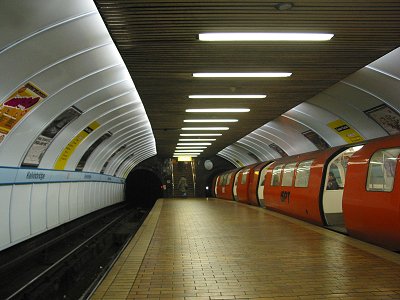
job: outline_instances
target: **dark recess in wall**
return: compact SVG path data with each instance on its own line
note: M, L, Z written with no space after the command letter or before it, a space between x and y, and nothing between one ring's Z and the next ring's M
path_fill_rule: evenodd
M163 197L162 183L158 176L153 172L148 170L140 169L139 170L135 170L130 173L127 178L125 188L125 200L129 202L132 206L136 207L151 208L155 204L156 200Z

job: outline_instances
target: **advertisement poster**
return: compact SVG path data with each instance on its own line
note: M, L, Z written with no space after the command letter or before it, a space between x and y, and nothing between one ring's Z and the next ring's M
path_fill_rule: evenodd
M327 124L328 126L338 134L348 143L353 143L363 141L364 139L357 131L353 129L346 123L342 120L338 120L334 121Z
M95 121L88 126L77 135L71 141L64 149L58 158L54 166L54 169L59 170L64 170L65 167L70 157L83 140L85 140L89 134L90 134L100 126L100 124L99 123Z
M384 104L379 106L378 106L364 112L366 114L378 124L390 135L399 134L400 132L400 116L396 111Z
M78 171L82 171L86 163L86 162L94 150L104 141L112 136L112 132L108 132L104 134L96 141L89 147L80 160L75 170Z
M0 144L5 137L12 129L31 109L37 105L47 97L48 95L43 91L32 83L28 82L17 90L0 105Z
M326 149L330 147L328 143L320 136L315 132L311 130L307 130L309 131L302 132L303 136L305 137L314 144L317 148L317 149L322 150Z
M289 155L281 148L281 147L274 143L273 143L268 146L271 148L281 155L281 157L285 157Z
M59 132L63 129L70 123L81 115L80 111L74 107L70 107L62 113L42 131L42 133L38 136L29 149L25 157L22 166L30 166L34 167L39 165L43 156L51 143Z
M125 149L126 149L126 147L128 146L124 145L122 146L114 152L104 164L100 172L102 174L103 174L107 166L112 159L112 158Z

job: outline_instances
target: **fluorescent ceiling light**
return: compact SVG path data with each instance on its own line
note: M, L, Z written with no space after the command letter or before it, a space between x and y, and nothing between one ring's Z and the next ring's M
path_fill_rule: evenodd
M256 32L248 32L234 33L228 32L230 33L205 33L199 34L199 40L204 41L326 41L331 39L335 34L317 33L278 33Z
M193 77L216 77L220 78L229 77L227 78L238 77L242 78L244 77L248 78L267 77L288 77L292 75L292 73L284 72L249 72L245 73L193 73Z
M176 149L205 149L208 147L204 146L177 146Z
M251 110L247 108L207 108L205 109L186 109L186 112L202 113L203 112L216 112L220 113L229 112L248 112Z
M180 128L183 130L229 130L229 127L182 127L184 128Z
M188 119L183 121L186 123L199 123L216 122L220 123L227 122L238 122L238 119Z
M189 98L192 99L261 99L266 98L267 95L189 95Z
M222 136L222 134L220 133L195 133L193 134L181 133L180 136L187 136L185 137L194 136Z
M208 139L203 138L199 139L179 139L179 141L214 141L217 139Z
M178 146L207 146L211 145L211 143L177 143Z
M179 150L181 149L176 149L175 152L178 153L184 152L191 153L197 152L200 153L204 151L205 150L197 149L198 150L185 149Z
M197 157L197 155L190 153L185 153L187 154L183 153L177 154L174 153L173 157L179 157L177 158L184 157L182 158L189 157ZM189 160L181 160L184 161L191 161Z

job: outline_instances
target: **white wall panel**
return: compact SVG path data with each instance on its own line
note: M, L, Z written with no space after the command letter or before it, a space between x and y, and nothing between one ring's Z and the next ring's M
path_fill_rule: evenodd
M82 157L85 153L88 148L94 143L103 135L107 132L110 132L114 134L114 130L120 123L126 119L126 115L131 115L129 111L124 113L118 113L113 116L114 117L108 116L109 120L105 120L102 118L98 121L101 123L101 127L97 129L88 136L79 146L71 156L66 166L66 169L74 170ZM107 144L103 141L98 147L103 148ZM90 171L85 166L85 171Z
M102 146L96 149L88 159L83 170L90 172L100 172L101 169L104 163L108 158L107 154L111 152L111 153L117 149L116 142L124 137L129 137L130 134L135 135L137 130L142 130L137 128L146 128L146 120L142 117L129 117L133 114L131 113L125 117L130 118L126 120L122 119L120 124L113 129L113 136L106 140Z
M70 219L72 220L78 217L78 185L81 183L74 182L69 184L69 209Z
M111 39L104 27L101 18L98 14L91 14L81 18L72 20L60 26L56 26L33 37L15 45L12 50L1 53L0 58L0 64L4 70L13 70L12 75L8 72L1 72L0 77L2 84L0 88L0 100L13 92L17 86L22 84L39 72L68 57L80 52L84 49L89 49L103 44L110 43ZM36 82L43 89L51 92L54 88L52 88L52 82ZM26 63L26 58L31 58L28 63ZM80 29L85 27L85 31ZM75 33L80 31L80 35Z
M137 140L143 136L147 136L152 135L149 139L152 144L153 142L153 147L148 151L151 156L155 154L155 143L153 138L151 129L146 123L146 119L137 119L134 124L125 130L107 140L104 148L100 149L88 160L87 165L84 170L86 171L90 170L94 172L100 172L104 164L111 156L117 150L124 145L131 145L135 146ZM119 155L114 157L109 163L109 167L121 154L120 152Z
M7 137L7 142L0 144L0 159L4 165L11 166L19 166L23 158L25 153L32 143L45 127L64 110L74 104L83 97L82 101L86 100L85 95L90 92L92 88L100 88L99 84L104 84L103 81L109 76L113 79L122 81L123 77L116 77L120 74L123 65L111 68L95 74L68 87L57 93L57 95L51 95L46 100L29 114L29 117L21 121L11 132ZM102 99L99 94L95 93L98 98L98 102ZM58 77L55 73L51 77ZM68 130L69 126L67 126L64 131ZM67 68L63 73L66 71L69 73ZM67 84L67 81L62 84ZM107 89L102 92L107 92ZM90 71L86 69L84 71ZM91 100L92 98L87 99Z
M328 123L341 118L321 108L309 103L305 102L301 104L290 110L283 115L300 123L310 128L317 133L326 141L332 146L342 145L346 143L337 133L327 126Z
M59 204L59 220L60 224L64 223L70 220L69 207L69 185L72 183L61 183L60 185Z
M30 235L31 230L30 227L30 211L31 189L31 185L14 185L11 196L10 213L11 242L15 242L20 240Z
M399 61L400 53L400 48L397 48L384 56L380 58L368 65L369 68L372 68L380 71L387 74L389 76L393 77L400 78L400 59Z
M325 92L321 93L307 101L309 103L320 107L338 116L343 120L345 120L352 125L352 128L356 129L365 139L369 139L376 138L382 136L387 135L385 131L375 122L366 115L362 110L363 105L357 106L356 98L348 98L344 96L347 94L341 94L338 98L338 95L334 96L329 93L329 89ZM367 108L374 107L371 106Z
M47 194L48 184L33 184L32 186L31 203L30 207L31 221L31 234L36 234L46 230L47 223L46 221L47 217L46 215L47 207L46 209Z
M54 25L69 19L92 12L96 12L96 8L94 2L90 1L74 0L65 1L57 0L47 1L49 0L37 0L33 1L27 0L21 0L17 1L13 0L2 0L2 9L5 12L0 19L0 28L7 28L7 30L2 30L2 34L0 36L0 49L6 48L6 45L10 47L21 39L23 39L34 33L40 34L40 31L49 26L49 24ZM23 20L23 22L16 22L16 20ZM9 25L13 23L13 27Z
M77 182L78 188L78 198L77 205L78 213L78 217L83 216L85 213L85 184L87 183L83 182L79 182L78 184Z
M132 145L132 147L129 147L114 157L110 162L104 172L104 174L114 175L116 170L119 166L130 154L134 153L135 155L129 159L134 160L139 152L147 147L149 148L148 153L150 157L155 154L151 151L154 145L154 141L152 137L152 133L148 132L148 133L142 135L134 139L129 139L129 141L125 141L125 144Z
M379 99L383 102L386 103L398 111L400 111L400 101L398 96L400 92L400 78L393 77L370 68L363 68L355 73L344 80L344 82L353 86L356 88L359 88Z
M82 115L76 120L68 126L68 130L63 130L56 138L50 146L47 151L43 157L40 165L38 166L41 168L53 168L54 164L57 160L60 154L68 143L81 131L87 126L95 120L97 120L102 116L106 114L111 118L116 115L120 114L126 110L132 109L136 104L132 104L127 96L122 97L114 100L103 104L89 111ZM101 121L99 121L101 127Z
M0 196L1 194L0 201L0 249L1 249L6 245L10 243L10 238L11 240L10 233L10 202L12 190L12 185L7 185L9 186L0 186Z
M52 184L48 184L47 201L47 228L49 229L59 225L59 202L60 184L58 183L50 183Z
M84 205L84 213L87 214L91 212L92 212L92 206L90 201L91 183L89 182L85 182L84 185L84 199L83 197Z

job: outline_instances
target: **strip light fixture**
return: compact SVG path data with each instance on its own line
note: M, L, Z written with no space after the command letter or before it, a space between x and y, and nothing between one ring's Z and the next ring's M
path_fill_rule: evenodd
M259 95L188 95L189 99L263 99L267 97L267 95L263 95L261 94Z
M208 139L203 138L199 139L179 139L179 141L214 141L217 139Z
M177 143L178 146L207 146L211 145L211 143L205 142L203 143Z
M334 34L326 33L296 33L262 32L241 32L237 33L231 32L221 33L203 33L199 34L199 40L202 41L327 41L333 38Z
M183 130L229 130L229 127L182 127L184 128L180 128Z
M175 153L179 153L183 152L192 153L196 152L200 153L204 151L205 150L200 149L194 150L196 149L177 149L176 148Z
M251 110L247 108L205 108L203 109L188 109L184 110L187 112L198 113L202 113L206 112L206 113L210 112L223 113L245 112L249 112Z
M289 77L293 74L292 73L286 72L248 72L244 73L193 73L193 77L202 77L221 78L253 78L274 77Z
M186 133L181 133L180 136L190 137L193 136L204 136L202 137L211 136L222 136L222 134L220 133L193 133L195 134L188 133L190 134Z
M177 146L176 149L205 149L208 147L204 146Z
M186 123L213 123L211 122L221 123L230 122L230 123L234 122L238 122L238 119L187 119L183 121Z

